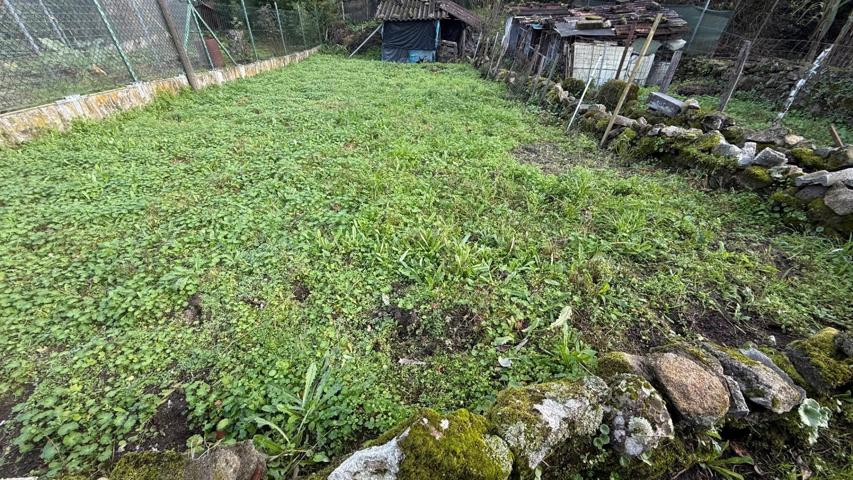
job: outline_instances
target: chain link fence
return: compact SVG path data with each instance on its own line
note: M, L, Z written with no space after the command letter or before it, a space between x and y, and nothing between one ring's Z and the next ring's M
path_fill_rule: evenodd
M177 51L168 32L157 0L2 0L0 7L0 113L31 107L67 97L111 89L133 83L183 74ZM164 4L177 29L178 37L195 69L204 70L252 62L304 50L320 43L322 37L319 13L299 4L287 10L279 9L276 1L260 6L247 6L242 1L165 0Z

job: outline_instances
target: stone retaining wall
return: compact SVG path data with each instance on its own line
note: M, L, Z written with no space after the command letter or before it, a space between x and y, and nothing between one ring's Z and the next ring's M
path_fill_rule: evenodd
M826 231L845 237L853 232L853 144L842 147L820 147L782 126L756 131L748 131L737 125L733 119L722 113L701 110L698 102L694 100L683 102L653 93L653 100L662 105L671 104L671 111L652 111L635 100L626 103L625 114L617 116L607 139L607 146L621 156L656 161L668 167L693 170L703 175L709 187L750 189L766 196L786 223L796 226L816 224ZM603 134L612 116L602 104L582 104L579 110L582 114L579 124L582 129L598 137ZM579 102L559 84L553 83L548 86L547 98L553 109L570 116ZM515 79L508 73L500 72L497 77L512 83Z
M69 97L52 103L0 115L0 144L13 145L25 142L48 130L67 130L75 119L101 119L113 114L148 104L161 92L176 92L189 86L184 74L174 77L146 82L140 82L120 88L86 95ZM300 61L319 51L320 46L306 50L245 65L238 65L215 70L195 73L202 88L242 78L250 77Z
M834 426L836 434L850 428L853 405L847 404L839 414L832 396L853 385L853 335L827 327L810 338L790 343L785 350L748 344L736 349L711 343L673 343L640 355L614 351L601 357L595 374L575 380L562 380L509 388L499 393L493 405L482 416L463 409L447 413L425 408L357 451L338 460L324 470L308 477L312 480L398 480L464 479L477 480L599 478L657 478L693 467L725 453L726 431L748 431L754 440L739 439L740 449L759 448L758 442L766 442L765 448L807 451L819 436ZM231 460L188 460L174 454L132 453L121 458L110 479L134 478L135 471L147 472L146 478L168 478L157 475L169 473L178 478L217 478L223 480L248 480L262 477L257 452L246 443L233 447L220 447L205 455ZM736 469L736 462L722 464Z

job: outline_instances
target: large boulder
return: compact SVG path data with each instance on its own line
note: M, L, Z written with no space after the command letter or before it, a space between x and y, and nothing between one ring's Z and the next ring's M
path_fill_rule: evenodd
M431 409L423 409L407 421L392 430L385 442L356 452L345 460L327 476L328 480L407 480L461 478L481 480L504 480L509 477L512 465L512 455L506 443L499 438L488 433L488 425L484 417L460 410L445 416Z
M590 443L602 422L608 387L600 378L592 376L582 380L553 382L503 390L498 396L495 404L488 415L494 432L507 442L515 457L516 466L524 478L540 466L557 448L564 449L566 443L573 442Z
M853 360L842 351L836 343L836 339L842 334L836 329L829 327L820 331L810 338L791 342L788 346L786 352L789 358L803 378L817 391L824 394L830 394L853 383Z
M684 421L692 425L706 427L714 425L725 416L731 406L730 393L719 375L705 368L694 360L682 354L667 352L658 352L650 355L649 360L650 367L661 390Z
M657 447L662 440L673 438L674 427L664 400L649 382L640 376L629 374L619 374L610 380L610 395L607 405L607 420L610 426L610 431L613 447L622 454L633 457L639 456Z
M746 355L743 351L710 344L705 347L719 360L726 374L736 381L736 386L748 400L778 414L786 413L800 404L805 398L805 391L794 384L792 380L773 364L771 360L759 351L752 349L752 356L759 358L764 361L756 360Z

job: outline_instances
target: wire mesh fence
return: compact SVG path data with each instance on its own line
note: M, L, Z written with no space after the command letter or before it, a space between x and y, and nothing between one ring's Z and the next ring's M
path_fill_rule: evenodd
M363 22L372 19L376 13L379 2L378 0L340 0L340 9L341 19L346 22L353 22L351 23Z
M133 83L180 75L183 71L176 48L170 36L157 0L3 0L0 10L0 113L42 104L70 96L101 91ZM195 69L203 70L253 62L306 49L322 41L320 14L299 4L287 10L279 9L277 2L250 7L239 1L163 0L166 11L173 19L178 37Z

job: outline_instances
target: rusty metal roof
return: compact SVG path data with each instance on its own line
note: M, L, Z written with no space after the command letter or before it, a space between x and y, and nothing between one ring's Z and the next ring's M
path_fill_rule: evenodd
M402 21L427 20L432 20L444 18L448 18L447 14L439 8L438 2L434 0L385 0L381 1L377 9L376 18L383 20Z
M576 23L580 19L594 16L606 21L601 27L611 29L615 36L621 39L645 37L650 30L657 13L663 13L664 17L655 34L656 39L679 38L688 31L688 23L674 10L664 7L652 0L635 0L612 4L587 7L569 8L561 4L526 3L508 8L509 13L518 19L523 24L538 24L548 28L553 28L563 36L602 36L602 32L576 29L564 24ZM560 23L560 28L555 27Z
M376 18L387 21L405 21L430 20L454 18L479 29L481 22L478 16L450 0L382 0L377 9Z
M446 12L451 16L477 29L481 27L482 22L479 16L456 3L448 0L441 0L439 3L440 9Z

